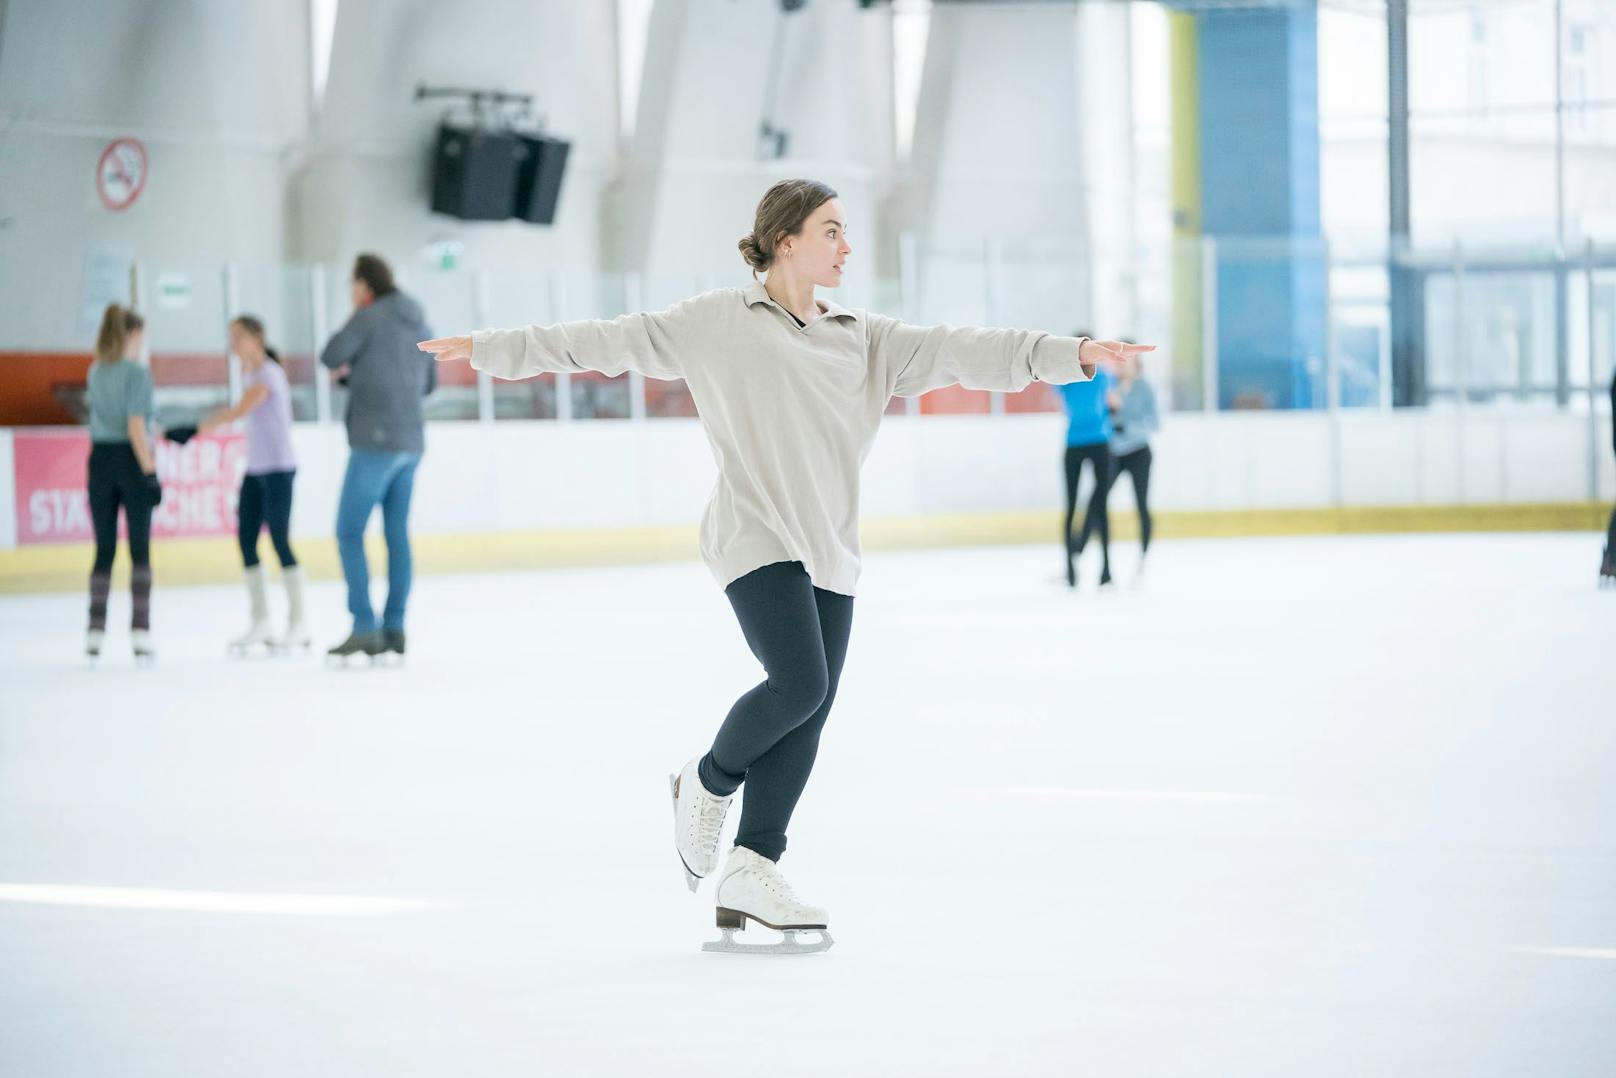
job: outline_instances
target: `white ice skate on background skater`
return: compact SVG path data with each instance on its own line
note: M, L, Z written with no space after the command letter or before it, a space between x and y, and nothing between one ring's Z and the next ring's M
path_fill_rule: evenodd
M247 631L230 641L228 648L231 655L244 656L254 647L273 651L275 643L269 623L264 572L260 564L244 569L244 577L249 599L250 620Z
M733 797L717 797L706 790L698 775L699 756L691 760L678 775L669 775L674 815L674 835L677 852L684 870L688 888L692 893L696 892L701 879L711 875L717 866L720 839L726 814Z
M282 578L288 598L288 626L285 633L276 644L280 650L301 649L307 651L313 643L305 622L305 576L301 566L293 566L282 569Z
M828 911L802 903L770 859L747 848L738 846L732 848L718 881L716 916L722 939L704 944L702 949L709 952L755 954L806 954L827 951L834 943L828 931ZM748 919L783 933L784 939L775 943L738 943L733 933L744 929ZM803 943L801 936L805 931L817 934L818 940Z

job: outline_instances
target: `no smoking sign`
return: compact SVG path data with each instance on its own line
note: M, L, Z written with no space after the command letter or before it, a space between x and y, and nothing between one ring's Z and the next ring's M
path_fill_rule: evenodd
M104 206L110 211L122 211L131 207L143 190L147 180L148 162L146 151L141 142L132 138L118 138L105 148L98 161L96 177L97 192Z

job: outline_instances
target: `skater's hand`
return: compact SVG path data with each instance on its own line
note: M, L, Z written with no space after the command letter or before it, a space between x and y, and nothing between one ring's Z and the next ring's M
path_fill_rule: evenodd
M154 508L161 504L163 494L163 489L158 476L154 473L147 473L142 477L150 506Z
M1090 368L1101 362L1109 362L1121 365L1134 356L1152 351L1156 346L1139 344L1110 340L1103 341L1087 339L1080 344L1079 355L1080 364L1086 368Z
M472 354L472 338L468 336L454 336L418 342L418 349L433 354L438 361L445 362L470 359Z

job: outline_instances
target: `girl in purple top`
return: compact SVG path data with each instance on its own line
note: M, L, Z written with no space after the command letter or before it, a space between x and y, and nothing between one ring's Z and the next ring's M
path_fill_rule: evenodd
M247 465L238 501L238 534L250 604L250 623L247 632L230 643L232 652L243 653L256 644L272 649L309 646L310 638L304 622L304 577L288 540L295 464L290 434L292 417L289 385L276 352L266 344L263 322L252 316L240 315L229 324L230 349L241 361L244 392L237 404L212 414L197 427L201 434L245 417L247 441ZM274 638L269 625L265 580L257 549L260 532L267 524L280 565L289 603L288 628L283 636Z

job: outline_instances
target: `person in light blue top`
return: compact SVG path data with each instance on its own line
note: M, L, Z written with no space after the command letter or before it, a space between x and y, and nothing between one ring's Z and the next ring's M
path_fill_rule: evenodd
M1119 401L1113 420L1113 430L1110 446L1113 462L1110 480L1112 484L1126 471L1132 479L1140 525L1141 560L1148 551L1152 533L1152 524L1148 506L1148 492L1152 455L1148 437L1161 427L1155 397L1152 387L1142 378L1139 358L1135 357L1126 363L1117 393Z
M1098 531L1102 553L1101 586L1111 583L1109 560L1109 523L1105 506L1111 466L1110 440L1112 436L1111 408L1115 402L1115 377L1102 363L1091 380L1056 386L1069 419L1064 460L1065 488L1065 513L1062 535L1065 552L1066 579L1069 587L1076 588L1076 557L1083 552L1091 532ZM1074 545L1072 531L1082 466L1089 462L1094 482L1081 533ZM1087 338L1088 334L1078 333L1076 337Z

